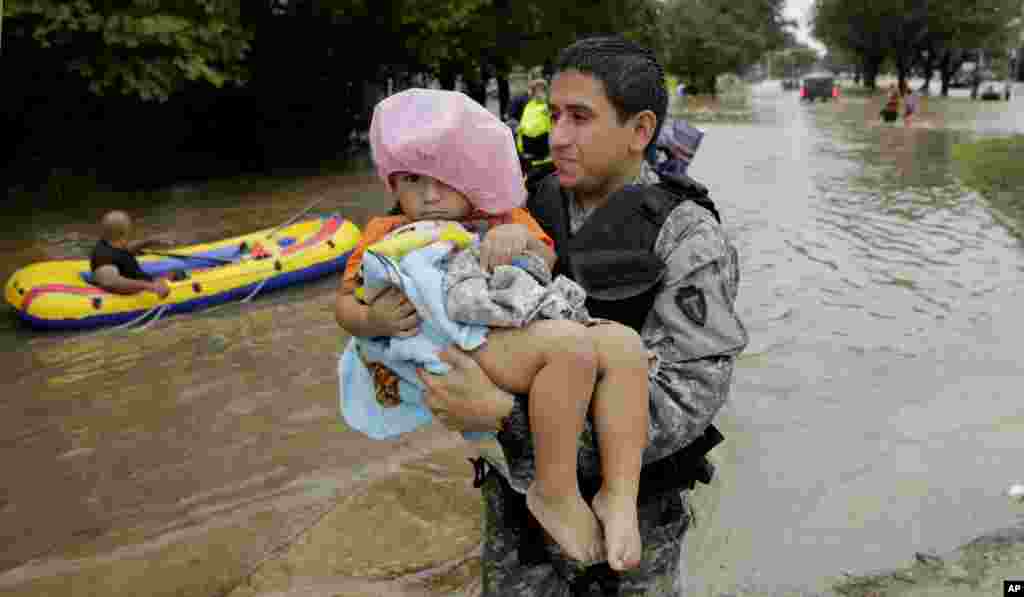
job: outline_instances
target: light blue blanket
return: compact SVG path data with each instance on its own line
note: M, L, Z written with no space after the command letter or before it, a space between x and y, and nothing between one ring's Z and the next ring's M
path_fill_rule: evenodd
M392 285L401 288L416 308L421 320L419 332L414 336L407 338L380 337L351 339L339 361L340 401L344 420L351 427L376 439L388 439L411 431L432 422L432 413L422 404L423 386L416 373L418 366L432 373L446 373L449 367L437 357L437 352L448 345L455 344L467 352L477 348L485 342L488 326L459 323L448 318L445 306L444 279L447 264L452 248L444 242L413 251L398 261L366 251L362 266L364 286L369 289ZM377 403L373 377L359 355L359 350L369 362L382 362L398 377L401 403L391 408ZM494 436L489 433L467 433L462 434L470 441Z

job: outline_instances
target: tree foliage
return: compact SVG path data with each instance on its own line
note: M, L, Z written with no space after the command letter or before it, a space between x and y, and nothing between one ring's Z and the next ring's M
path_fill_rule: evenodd
M950 76L957 70L970 51L980 48L1003 54L1016 32L1007 25L1022 13L1019 0L875 0L871 2L848 2L844 0L816 0L813 9L812 27L815 36L831 48L856 55L861 61L866 85L873 88L879 69L887 58L893 63L902 81L914 68L930 72L934 68L942 69L944 94Z
M817 64L820 58L816 50L802 44L797 44L770 54L771 58L770 65L771 70L770 75L775 78L793 78L805 73Z
M239 3L225 0L192 0L181 2L146 0L103 2L92 0L8 0L3 4L9 32L4 35L31 37L40 47L66 56L65 67L88 81L90 90L97 94L115 91L148 99L165 100L188 81L204 81L218 87L230 82L243 83L247 75L244 62L253 36L240 22Z
M580 37L618 33L655 49L670 73L682 75L692 89L712 90L716 75L739 70L785 43L787 24L781 16L783 0L587 0L131 0L4 0L2 37L5 83L0 99L0 124L7 142L0 146L0 167L6 180L43 177L55 165L112 171L115 177L155 179L213 175L215 168L255 169L314 162L342 151L368 124L372 106L388 90L388 78L406 84L412 74L428 74L452 89L460 79L469 95L487 102L486 81L496 77L502 106L509 100L509 73L518 67L549 66L559 50Z
M749 2L735 2L728 0L666 0L662 20L662 54L667 70L681 77L692 89L714 91L714 80L717 75L728 72L736 72L760 59L767 52L782 48L787 40L786 29L794 24L783 17L784 2L780 0L753 0Z

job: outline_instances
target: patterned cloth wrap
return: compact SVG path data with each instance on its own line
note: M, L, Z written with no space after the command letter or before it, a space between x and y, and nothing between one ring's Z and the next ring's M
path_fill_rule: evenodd
M435 353L452 343L469 352L485 343L488 326L521 327L537 319L570 319L582 322L589 320L584 304L586 296L581 286L562 276L552 281L546 265L540 256L527 252L512 265L496 266L491 273L479 266L479 238L455 221L420 221L401 227L367 249L362 266L363 287L355 293L369 301L390 285L400 288L416 308L421 324L418 334L407 338L389 337L351 338L339 361L340 401L343 418L349 426L378 440L394 437L431 423L432 415L422 402L423 386L415 372L418 367L436 374L447 373L448 367ZM494 437L487 433L464 433L466 439L477 440ZM398 380L396 391L380 387L389 378Z

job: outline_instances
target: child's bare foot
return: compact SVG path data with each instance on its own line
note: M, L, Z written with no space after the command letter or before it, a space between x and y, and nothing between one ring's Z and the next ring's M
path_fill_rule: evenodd
M636 495L631 493L618 493L608 492L603 487L593 499L593 511L603 524L606 553L609 565L613 570L622 571L638 567L642 556L642 542L639 531Z
M526 496L527 507L543 527L562 548L569 557L585 563L603 560L603 546L600 526L594 513L579 494L564 496L546 496L535 481L528 489Z

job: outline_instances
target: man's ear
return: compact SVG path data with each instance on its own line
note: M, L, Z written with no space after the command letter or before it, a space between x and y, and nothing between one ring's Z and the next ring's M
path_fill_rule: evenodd
M635 152L639 153L643 153L653 138L655 129L657 125L657 116L650 110L644 110L631 117L632 125L632 137L630 141L630 149Z

